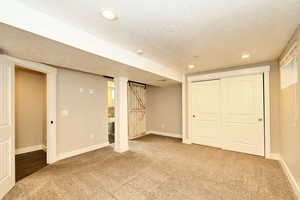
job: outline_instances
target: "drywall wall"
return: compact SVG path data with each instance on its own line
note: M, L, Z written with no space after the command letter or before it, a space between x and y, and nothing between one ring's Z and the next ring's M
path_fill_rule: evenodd
M299 115L300 111L300 81L298 83L290 86L287 88L280 90L280 122L281 138L280 137L281 152L280 153L287 165L299 186L300 188L300 126L300 119ZM282 58L290 48L295 41L298 41L298 45L300 42L300 26L295 33L295 34L287 46L283 53L281 57ZM298 80L300 80L300 76L299 77L300 69L300 51L298 46L297 56L298 64Z
M78 72L62 69L58 69L57 80L57 153L58 155L94 145L106 143L108 141L107 108L107 79L99 76Z
M18 68L16 68L15 79L16 111L16 149L24 148L35 145L41 145L43 140L43 135L46 135L46 97L45 99L46 91L46 75L41 73L29 70Z
M182 106L181 87L181 83L176 85L169 86L163 87L148 87L146 90L146 127L147 131L154 131L166 133L170 133L176 135L182 135L182 112L181 108Z

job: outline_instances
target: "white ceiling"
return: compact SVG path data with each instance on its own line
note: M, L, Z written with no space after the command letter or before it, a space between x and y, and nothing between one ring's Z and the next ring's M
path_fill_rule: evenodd
M300 0L132 0L126 1L120 0L27 0L22 3L73 26L88 32L95 36L112 42L133 52L139 49L144 50L144 56L169 67L190 73L239 65L277 59L282 50L300 22ZM118 16L118 21L107 21L100 16L103 9L112 9ZM251 53L251 58L247 60L240 59L242 53ZM187 69L188 64L193 64L197 67L192 70Z
M5 54L19 58L42 63L49 64L60 67L86 72L114 77L119 76L126 76L131 80L157 86L164 86L174 84L178 84L178 82L158 75L153 73L125 65L81 50L60 43L13 27L2 23L0 23L0 51L3 51Z

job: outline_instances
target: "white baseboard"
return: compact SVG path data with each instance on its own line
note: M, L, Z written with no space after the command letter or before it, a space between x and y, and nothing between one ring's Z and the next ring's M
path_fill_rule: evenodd
M43 144L42 145L42 150L46 152L47 152L47 146Z
M296 180L289 169L288 166L280 154L270 154L270 159L278 160L280 162L281 166L282 167L284 172L288 178L289 181L298 199L300 199L300 189L299 185L298 185Z
M183 138L183 143L186 144L192 144L191 140L189 139Z
M26 153L35 151L40 150L44 149L43 148L42 145L33 145L31 146L26 147L22 148L19 148L15 150L15 153L16 155Z
M177 134L173 133L169 133L154 131L147 131L146 134L153 134L163 136L171 137L178 138L182 138L182 135Z
M280 154L277 154L271 153L270 152L269 157L266 158L269 159L281 161L282 159Z
M109 142L105 142L107 143L93 145L79 149L69 152L59 154L57 157L57 158L56 162L57 161L71 157L81 154L89 152L95 150L108 146L109 146Z

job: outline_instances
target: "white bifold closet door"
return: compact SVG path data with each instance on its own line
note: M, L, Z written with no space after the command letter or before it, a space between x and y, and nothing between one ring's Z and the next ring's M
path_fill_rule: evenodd
M229 150L251 154L264 156L264 126L263 87L263 79L262 75L248 75L246 76L234 77L226 78L219 80L192 83L191 90L191 102L192 120L191 124L192 140L193 143L218 147Z

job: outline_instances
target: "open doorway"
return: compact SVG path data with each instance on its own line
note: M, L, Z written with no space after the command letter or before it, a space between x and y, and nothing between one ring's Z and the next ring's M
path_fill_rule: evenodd
M108 83L108 96L107 94L108 100L108 139L110 144L114 143L115 139L115 87L114 82L113 80L109 80Z
M16 152L15 158L16 180L17 181L39 170L47 165L47 93L46 74L24 68L20 66L16 66L15 71L15 154Z

